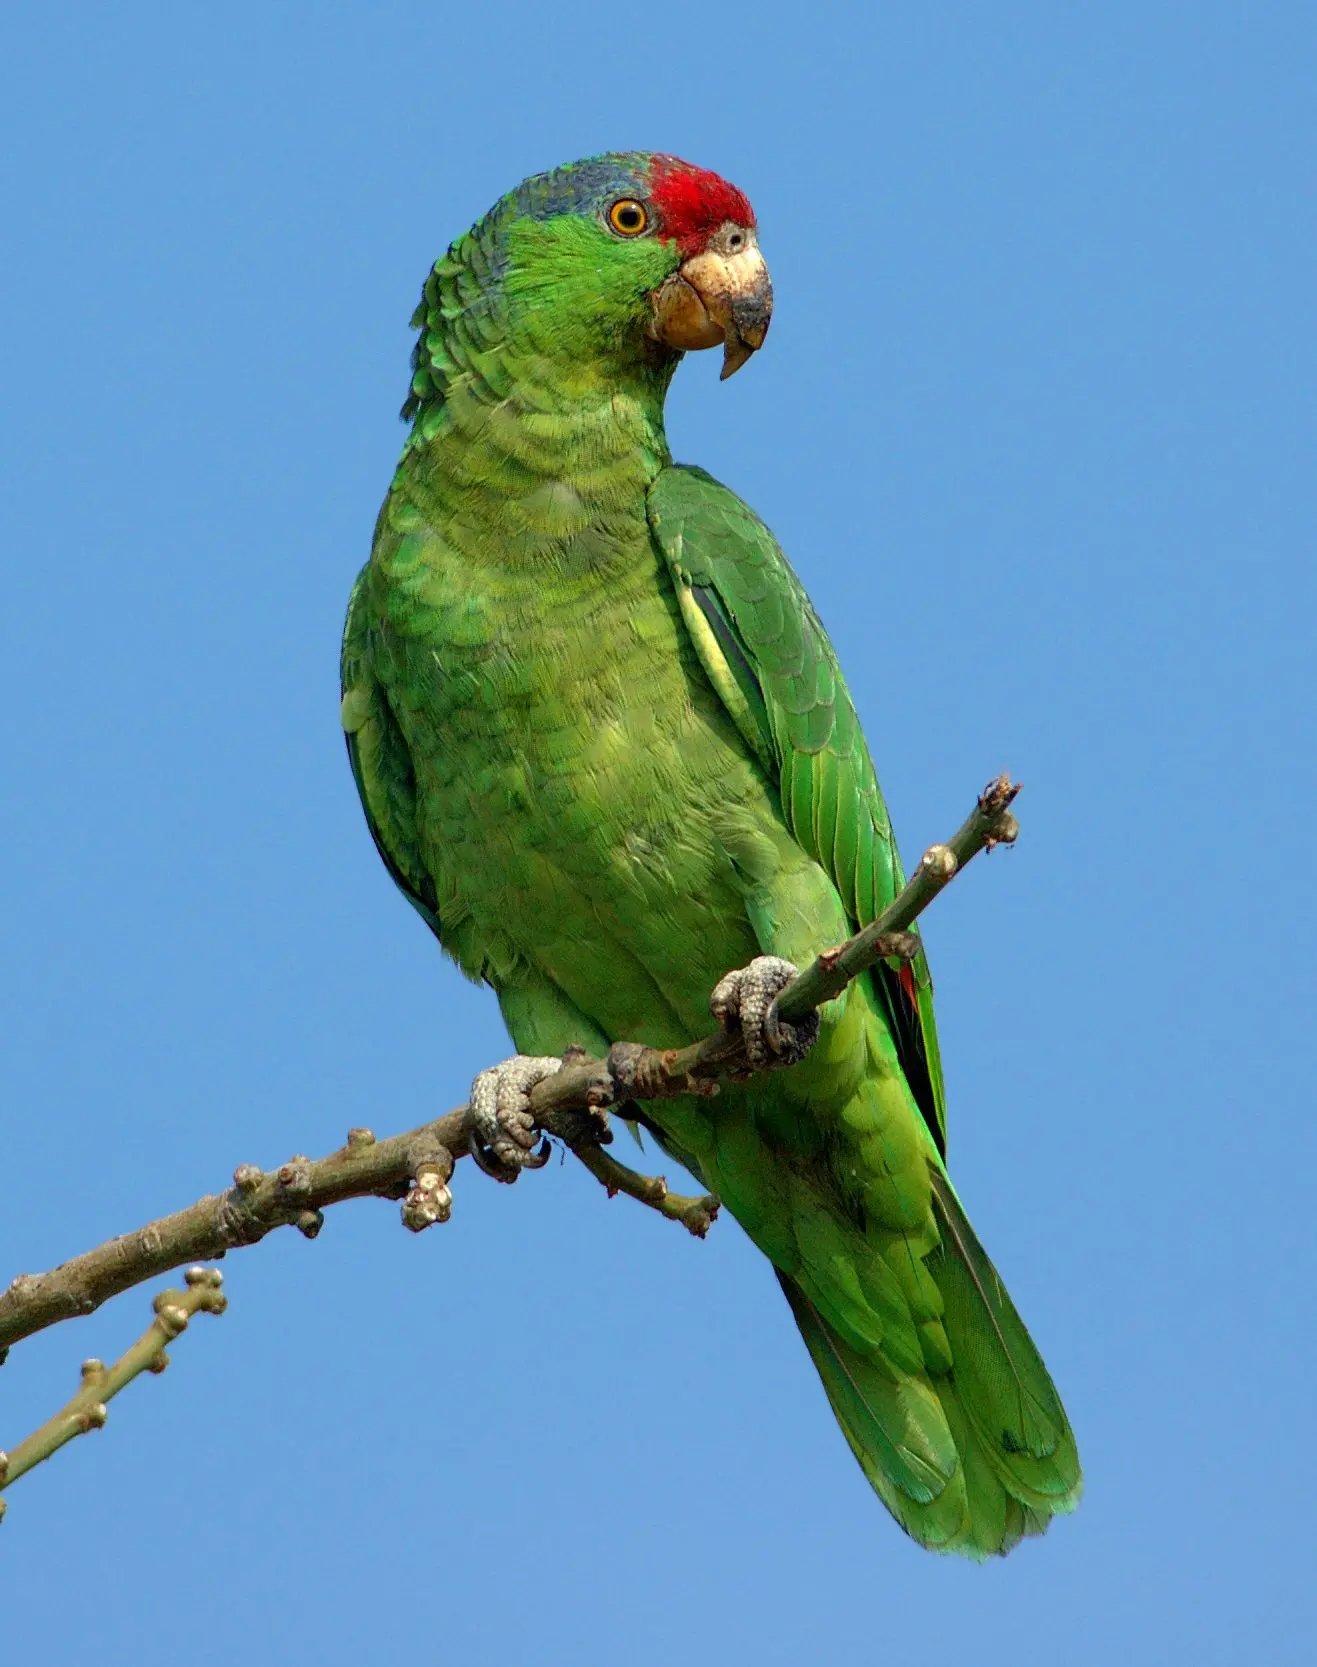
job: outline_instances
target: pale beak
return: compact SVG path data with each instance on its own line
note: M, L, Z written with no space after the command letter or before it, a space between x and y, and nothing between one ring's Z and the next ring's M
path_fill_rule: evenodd
M729 223L720 228L702 252L687 259L654 293L650 335L678 350L697 350L724 343L723 380L733 375L764 342L771 317L772 288L768 270L752 230Z

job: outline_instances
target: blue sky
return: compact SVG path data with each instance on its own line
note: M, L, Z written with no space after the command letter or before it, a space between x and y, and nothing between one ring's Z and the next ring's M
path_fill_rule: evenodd
M668 148L729 175L756 203L778 303L768 348L725 388L709 355L682 370L670 405L673 449L734 485L776 529L835 636L908 857L955 826L980 783L1003 767L1024 780L1019 848L976 866L927 918L949 1084L953 1176L1068 1399L1089 1475L1081 1511L1001 1565L934 1560L897 1533L849 1457L766 1267L730 1221L701 1246L565 1165L502 1190L461 1169L452 1224L413 1240L383 1203L337 1208L314 1246L286 1233L227 1261L230 1312L179 1341L173 1368L116 1401L107 1427L14 1488L0 1542L6 1660L230 1662L235 1646L330 1667L408 1651L422 1661L651 1667L692 1651L722 1662L1284 1663L1310 1660L1313 1484L1312 967L1314 404L1314 11L1296 4L733 7L293 6L8 6L0 23L3 650L7 676L0 905L4 1162L0 1278L41 1267L221 1185L237 1163L331 1149L351 1123L395 1131L461 1100L473 1072L507 1052L492 996L464 984L393 890L366 836L336 729L341 612L401 440L410 310L430 260L525 173L609 147ZM147 1323L145 1291L17 1348L0 1375L0 1446L13 1444L71 1392L83 1356L117 1354Z

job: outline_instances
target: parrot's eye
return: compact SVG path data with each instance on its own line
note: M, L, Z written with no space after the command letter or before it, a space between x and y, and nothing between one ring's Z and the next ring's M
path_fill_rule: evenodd
M634 237L644 232L648 226L649 218L647 211L642 203L634 199L623 199L614 203L610 208L607 216L610 227L618 234L625 237Z

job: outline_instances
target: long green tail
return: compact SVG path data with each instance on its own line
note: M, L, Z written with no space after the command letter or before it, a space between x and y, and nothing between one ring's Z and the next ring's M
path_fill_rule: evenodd
M845 1436L872 1485L906 1532L929 1550L954 1551L976 1559L1007 1553L1024 1536L1044 1533L1052 1516L1073 1510L1081 1492L1081 1472L1073 1433L1047 1370L942 1170L933 1169L933 1208L941 1242L924 1260L944 1303L943 1323L954 1363L946 1374L907 1374L894 1367L878 1348L863 1353L836 1333L791 1278L778 1275Z

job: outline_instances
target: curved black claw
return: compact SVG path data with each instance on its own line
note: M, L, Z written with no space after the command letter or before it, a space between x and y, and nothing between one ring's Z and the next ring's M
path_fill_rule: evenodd
M496 1180L511 1183L523 1169L544 1167L552 1153L548 1138L539 1141L529 1106L529 1093L538 1083L559 1070L563 1061L556 1057L518 1056L480 1073L473 1082L471 1094L472 1128L468 1137L468 1149L480 1168Z
M809 1051L819 1035L820 1019L816 1010L803 1020L788 1024L777 1016L776 996L799 975L796 965L781 957L760 956L743 968L729 972L714 989L709 1003L714 1017L724 1029L733 1023L739 1024L749 1061L753 1069L786 1067L798 1063Z
M492 1147L484 1144L475 1131L468 1132L468 1152L482 1171L495 1180L509 1184L516 1180L522 1169L538 1169L546 1165L553 1151L547 1135L537 1150L533 1152L518 1166L504 1164Z

